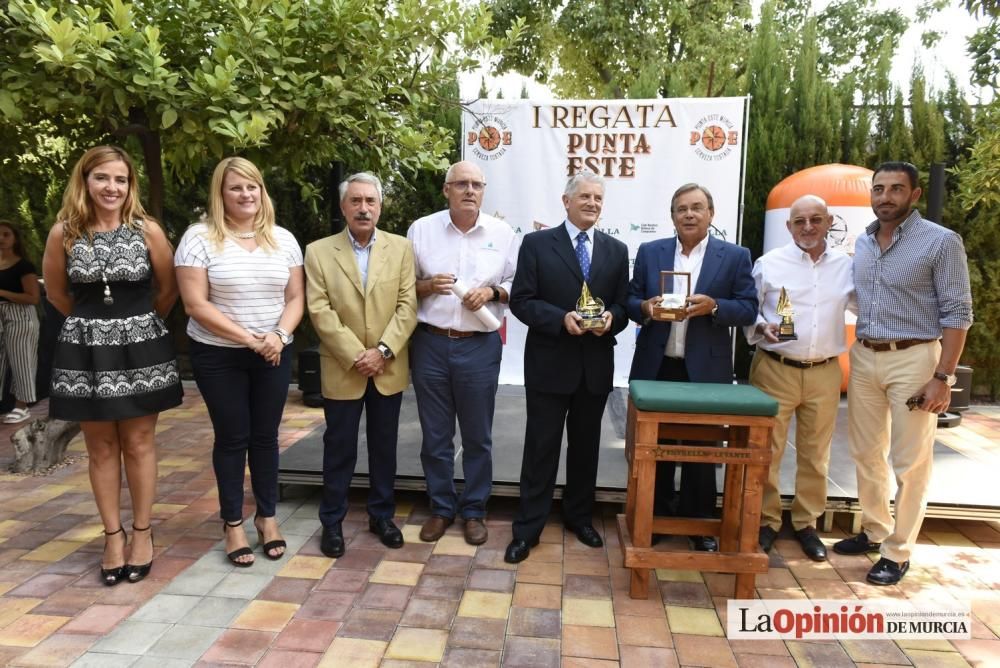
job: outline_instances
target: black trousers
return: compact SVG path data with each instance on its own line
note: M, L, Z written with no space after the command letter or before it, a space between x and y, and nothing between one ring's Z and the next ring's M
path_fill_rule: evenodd
M710 464L681 462L681 477L679 495L675 490L675 479L676 463L671 461L657 461L654 497L654 514L684 517L706 518L714 516L717 491L715 465ZM657 380L665 381L690 382L683 358L664 357L657 374Z
M597 474L601 426L608 394L591 394L582 382L574 394L557 394L536 391L526 387L526 431L520 483L520 505L512 526L513 539L531 542L541 534L550 511L561 452L564 423L567 435L566 481L562 502L563 521L569 526L591 525Z
M319 510L319 517L324 528L337 528L348 511L348 491L357 462L359 432L361 415L365 411L370 486L367 507L369 517L391 519L395 512L394 491L398 430L402 392L383 396L376 387L373 380L369 379L363 397L353 400L324 399L325 420L323 466L323 490Z
M256 513L263 517L275 516L278 497L278 434L290 383L292 348L283 349L280 365L274 367L250 349L210 345L191 340L190 355L196 383L205 401L214 429L213 465L217 481L221 519L232 522L243 519L243 509L245 468L249 465L251 484L256 504Z

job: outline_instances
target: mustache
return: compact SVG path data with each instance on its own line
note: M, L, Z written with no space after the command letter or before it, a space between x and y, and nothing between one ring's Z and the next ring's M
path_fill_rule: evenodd
M357 221L368 221L372 219L371 213L365 212L359 212L354 215L353 219Z

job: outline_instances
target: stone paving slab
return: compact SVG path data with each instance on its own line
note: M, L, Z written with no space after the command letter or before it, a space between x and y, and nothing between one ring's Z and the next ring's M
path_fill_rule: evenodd
M935 518L925 521L910 574L896 587L876 588L863 581L872 559L835 556L818 565L805 559L788 530L777 541L768 574L757 578L758 596L774 598L870 598L970 601L974 615L971 641L729 641L725 636L725 603L734 583L732 576L660 569L651 579L649 600L628 597L628 571L622 568L614 517L621 507L601 505L594 525L606 540L605 549L584 548L560 526L557 509L528 560L514 567L501 561L516 501L491 499L488 543L478 547L465 545L458 523L436 544L421 544L416 533L429 512L422 493L399 493L396 521L408 540L403 550L387 550L367 530L363 491L354 491L344 528L348 553L334 561L319 552L318 494L314 488L287 486L276 516L289 547L284 558L272 562L261 554L248 503L245 528L257 562L249 569L237 569L225 559L211 459L212 433L205 408L193 387L187 387L183 408L162 414L159 424L160 482L154 516L155 558L152 574L143 583L103 587L97 573L103 542L86 472L85 450L78 438L69 449L76 460L41 477L0 474L0 665L25 666L281 666L568 666L766 666L895 665L1000 666L1000 523ZM1000 409L971 409L959 429L947 433L950 444L991 465L1000 452ZM320 425L323 411L302 407L296 392L291 392L280 441L285 448ZM845 535L841 527L820 535L828 545ZM130 525L127 494L123 494L124 523ZM0 464L10 457L9 446L0 445ZM13 430L0 426L0 443Z

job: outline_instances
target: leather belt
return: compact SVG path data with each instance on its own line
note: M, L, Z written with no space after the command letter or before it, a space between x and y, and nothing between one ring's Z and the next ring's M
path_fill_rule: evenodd
M770 350L761 348L768 356L785 365L796 368L805 369L824 365L838 358L836 357L831 357L824 359L813 361L802 361L789 358L783 356Z
M858 341L864 346L876 352L903 350L918 345L931 343L938 339L904 339L893 341L875 341L858 338Z
M426 323L421 323L421 327L426 331L430 333L451 338L464 338L488 334L490 332L480 331L463 331L446 328L439 328Z

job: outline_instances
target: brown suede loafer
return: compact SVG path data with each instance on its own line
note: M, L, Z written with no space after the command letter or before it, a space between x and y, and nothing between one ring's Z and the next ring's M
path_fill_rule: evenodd
M488 530L482 518L468 518L464 520L464 537L466 542L471 545L480 545L486 542L488 538Z
M423 525L419 534L420 540L426 542L433 542L441 538L447 529L453 522L453 518L450 518L438 515L432 515Z

